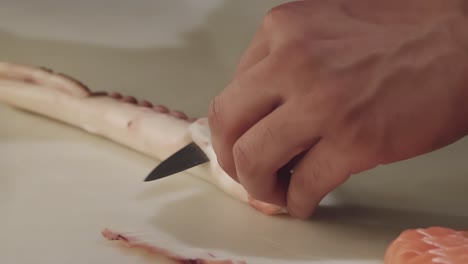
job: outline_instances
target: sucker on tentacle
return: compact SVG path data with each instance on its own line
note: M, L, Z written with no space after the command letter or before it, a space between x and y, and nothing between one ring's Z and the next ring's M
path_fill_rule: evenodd
M87 86L76 80L62 73L55 73L50 69L43 67L34 67L11 63L0 63L0 79L7 79L25 82L26 83L35 84L40 86L44 86L61 91L72 96L81 97L88 97L91 93Z

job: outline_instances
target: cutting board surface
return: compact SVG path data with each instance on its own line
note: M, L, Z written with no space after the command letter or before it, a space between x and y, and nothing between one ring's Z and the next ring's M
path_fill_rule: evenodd
M468 179L468 140L462 140L446 148L408 161L381 167L355 176L329 196L312 219L305 221L263 215L248 206L223 194L215 187L187 173L181 173L156 182L144 183L143 179L159 162L120 145L57 122L0 104L0 230L3 238L0 242L0 263L77 263L170 263L166 260L139 251L121 247L103 238L99 232L106 227L152 236L159 236L187 248L202 248L258 263L381 263L386 247L401 231L410 228L438 225L454 228L468 229L467 191ZM206 113L209 100L224 87L239 56L266 10L280 1L263 4L244 1L202 1L195 7L184 1L174 5L155 1L155 6L139 6L132 12L123 12L126 16L138 18L121 21L119 10L113 14L105 13L107 5L99 5L92 1L80 2L82 9L74 9L68 23L60 23L67 19L67 6L55 3L55 11L50 13L52 2L32 7L33 2L21 0L0 10L0 59L49 67L80 79L94 90L117 91L185 111L190 115L201 116ZM152 37L136 34L138 28L148 28L156 11L173 15L158 16L168 27L156 27ZM89 16L94 28L79 20L79 14L87 14L90 9L101 16ZM112 22L121 32L107 32L104 21ZM172 24L175 14L188 21ZM41 19L41 15L48 17L51 21ZM244 24L237 22L241 15ZM142 10L154 10L145 14ZM243 8L248 2L250 9Z
M164 237L187 248L200 248L256 263L331 263L380 263L386 247L405 228L441 225L457 228L466 228L468 216L459 215L456 209L452 215L428 211L421 212L398 209L381 209L360 204L349 199L345 188L330 195L315 216L307 221L294 220L288 217L273 217L260 214L245 204L232 199L210 184L187 173L181 173L156 182L146 183L141 181L157 162L122 146L45 118L1 106L0 115L6 126L0 131L0 159L1 177L0 208L4 213L0 221L4 238L0 245L0 263L123 263L170 263L163 259L145 254L141 251L124 248L105 240L100 234L101 230L108 227L145 237Z

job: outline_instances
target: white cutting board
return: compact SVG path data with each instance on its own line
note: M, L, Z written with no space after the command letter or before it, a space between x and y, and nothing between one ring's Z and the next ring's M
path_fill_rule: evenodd
M315 222L296 221L288 218L264 216L246 205L228 197L206 182L183 173L154 183L145 183L141 181L157 162L135 153L123 147L49 120L2 106L0 110L3 125L0 134L0 161L1 175L0 210L4 213L0 219L2 238L0 245L0 263L155 263L155 258L149 258L141 252L118 247L100 236L100 231L106 227L115 227L121 230L155 234L163 233L189 246L226 251L247 260L253 257L264 257L268 259L265 263L290 263L296 262L318 263L322 260L336 260L342 263L372 259L378 260L390 237L386 231L380 234L374 226L365 231L356 220L362 216L349 216L350 210L331 209Z
M365 207L337 206L343 202L348 202L340 192L328 199L329 206L319 211L315 217L308 221L293 220L287 217L273 217L262 215L246 205L228 197L209 184L184 172L150 184L141 181L157 162L121 146L54 121L0 105L0 118L2 125L0 132L0 210L2 214L0 221L2 237L0 244L0 263L68 263L72 264L91 263L167 263L162 259L153 257L140 251L122 248L100 236L102 228L111 227L147 235L161 234L188 247L203 248L215 252L222 251L253 263L380 263L386 246L403 229L437 224L453 227L466 227L468 218L454 215L467 209L455 210L453 215L434 214ZM443 200L445 195L461 195L456 193L432 194ZM458 198L466 200L466 195Z
M224 251L255 263L381 263L385 248L403 229L436 225L468 229L467 189L468 183L468 140L463 140L445 149L408 161L375 169L354 177L327 199L328 207L321 208L311 220L301 221L283 217L265 216L225 195L209 184L184 173L155 182L143 183L143 179L158 162L119 145L56 122L0 105L0 264L49 263L114 263L118 264L167 263L162 259L119 246L104 239L99 232L106 227L116 227L124 230L162 235L185 246ZM34 1L22 0L2 3L0 10L0 59L46 66L78 78L95 90L119 91L186 111L197 116L205 114L209 100L227 83L240 53L267 9L279 2L223 1L202 0L196 8L191 5L164 1L134 2L135 10L127 12L128 6L120 5L120 9L109 12L105 1L82 1L79 8L50 0L33 7ZM154 27L154 37L148 29L152 23L161 24L160 18L170 27ZM188 21L174 22L175 17ZM116 26L110 32L109 25Z
M370 195L348 195L353 185L331 195L325 206L309 221L294 220L287 217L274 217L262 215L248 206L225 195L209 184L186 173L182 173L153 183L146 183L141 181L157 162L121 146L54 121L0 105L0 118L2 125L0 132L0 209L3 213L0 222L2 237L0 244L0 263L122 263L167 263L163 259L151 256L140 251L120 247L100 236L102 228L110 227L146 235L162 235L187 247L201 248L216 253L223 252L249 263L380 263L386 246L405 228L441 225L457 228L467 228L466 208L434 208L440 213L418 212L397 209L380 209L363 206L354 201ZM466 194L458 193L452 187L453 193L432 193L433 200L447 200L447 194L466 201ZM423 190L413 191L423 198L430 201L430 196ZM454 185L467 184L464 180L457 184L453 179L445 183ZM439 214L444 210L452 210L452 214ZM413 175L423 180L425 175ZM380 200L382 207L387 202ZM392 194L403 193L396 190ZM374 205L380 202L374 199Z
M153 263L157 260L166 263L161 259L151 257L139 251L118 247L115 243L107 241L99 234L102 229L108 227L144 234L163 234L186 245L215 251L224 251L254 263L327 263L321 260L335 260L339 263L360 263L364 260L378 261L390 237L388 230L371 226L365 228L357 221L363 212L352 215L350 209L331 209L313 222L296 221L288 218L264 216L246 205L230 198L211 185L188 174L184 173L153 183L146 183L141 181L157 162L103 139L89 135L53 121L22 112L18 112L2 105L0 111L3 126L0 135L0 162L1 174L0 211L4 212L0 222L2 237L0 244L0 263ZM257 262L258 257L267 258L267 261Z

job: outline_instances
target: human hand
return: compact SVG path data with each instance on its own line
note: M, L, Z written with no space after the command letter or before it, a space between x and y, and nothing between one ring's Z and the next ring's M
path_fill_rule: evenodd
M251 196L258 200L287 207L292 217L308 218L324 196L344 182L352 175L378 166L406 159L432 151L452 143L468 133L468 34L463 33L468 25L463 13L462 1L440 0L387 1L383 0L334 0L330 1L311 0L287 3L272 9L267 15L239 63L232 81L211 103L209 117L213 146L220 165L229 175L242 184ZM295 157L299 157L287 184L282 184L275 173Z

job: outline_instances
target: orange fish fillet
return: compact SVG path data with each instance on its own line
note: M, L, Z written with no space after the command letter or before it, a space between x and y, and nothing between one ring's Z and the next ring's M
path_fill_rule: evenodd
M458 231L453 229L441 227L430 227L428 228L410 229L403 232L390 244L385 253L384 260L384 264L468 264L468 231Z

